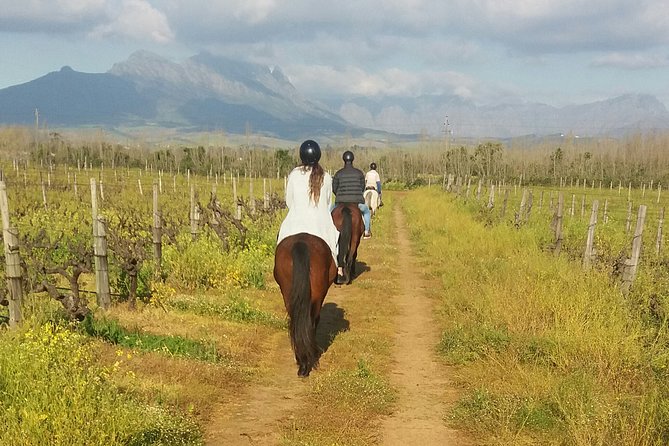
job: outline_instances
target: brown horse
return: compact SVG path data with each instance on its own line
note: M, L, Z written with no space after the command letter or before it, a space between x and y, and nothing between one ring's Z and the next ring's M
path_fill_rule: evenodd
M322 238L306 233L301 233L284 238L277 246L275 253L274 277L280 288L290 321L289 328L292 347L298 364L298 376L305 378L318 363L319 353L316 341L316 329L319 322L321 308L326 295L336 276L337 270L330 248Z
M357 250L364 231L364 225L361 212L356 203L339 204L332 210L331 214L335 225L340 232L338 254L337 260L338 264L343 267L343 283L350 284L355 274L357 255Z

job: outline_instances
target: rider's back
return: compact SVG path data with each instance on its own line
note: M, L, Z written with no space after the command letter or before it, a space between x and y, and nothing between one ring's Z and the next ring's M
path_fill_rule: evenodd
M347 164L334 175L332 186L336 197L335 199L335 203L364 203L363 192L365 188L365 177L363 172L349 164Z

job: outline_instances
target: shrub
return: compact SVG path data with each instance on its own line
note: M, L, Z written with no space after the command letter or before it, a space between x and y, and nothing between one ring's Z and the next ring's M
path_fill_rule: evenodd
M101 367L95 364L92 345L80 334L60 325L47 324L3 334L0 344L0 409L3 414L3 427L0 431L0 445L84 445L95 444L116 445L139 444L180 445L202 444L201 435L193 421L160 407L148 407L119 392L113 381L114 376L120 373L119 362L111 367Z

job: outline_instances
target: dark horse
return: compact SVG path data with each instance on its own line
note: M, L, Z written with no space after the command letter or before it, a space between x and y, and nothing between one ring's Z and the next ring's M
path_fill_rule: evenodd
M338 265L343 266L343 283L350 284L355 274L357 255L357 250L364 231L364 226L361 212L356 203L347 203L343 204L339 204L332 210L331 214L335 225L340 233L338 245L339 246L337 259Z
M299 367L297 376L306 377L318 363L319 353L316 341L316 329L319 322L321 308L326 295L336 276L337 270L330 248L325 241L318 237L305 233L301 233L284 238L277 246L275 253L274 277L280 288L289 318L289 328L292 347Z

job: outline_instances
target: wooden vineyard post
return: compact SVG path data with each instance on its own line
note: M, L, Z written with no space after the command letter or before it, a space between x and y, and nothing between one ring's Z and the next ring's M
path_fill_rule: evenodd
M505 190L503 202L500 214L501 219L502 218L504 218L506 211L509 195L509 190L507 187Z
M592 204L592 208L587 237L585 250L584 253L582 265L583 265L583 269L587 270L591 269L594 256L594 242L595 228L597 221L597 217L599 202L598 200L593 200Z
M656 241L656 255L658 255L659 257L662 248L663 228L663 224L665 209L663 206L660 210L659 217L658 227Z
M233 198L233 206L236 208L238 200L237 189L237 182L235 176L232 176L232 180Z
M530 218L533 205L533 190L529 189L528 197L525 210L524 221L528 222Z
M603 222L605 225L608 221L608 199L609 198L605 199L604 207Z
M18 326L22 321L22 311L21 307L23 298L22 275L20 255L19 250L18 231L10 225L9 208L6 186L4 181L0 181L0 212L2 216L2 222L7 284L9 295L9 325L13 328Z
M662 188L661 184L658 183L658 190L657 203L661 202L660 201Z
M269 209L269 196L267 190L267 179L263 177L263 209L265 210Z
M154 182L153 187L153 222L152 233L153 251L154 259L158 274L160 275L162 261L162 217L159 205L159 185Z
M572 199L571 203L570 216L571 217L573 218L575 215L575 203L576 197L575 199L575 194L572 194Z
M44 208L46 209L48 208L47 203L47 196L45 182L44 184L43 180L39 180L41 181L41 188L43 204ZM40 172L40 176L41 178L41 174Z
M585 215L586 203L586 199L585 195L582 196L581 207L581 219L583 219ZM585 185L585 181L584 179L584 183Z
M495 186L494 184L490 186L490 193L488 202L487 206L489 210L493 209L494 207L495 190Z
M251 215L255 215L256 207L254 195L254 191L253 176L249 176L249 203Z
M544 196L544 191L542 190L541 189L539 202L538 209L541 210L543 206Z
M631 229L632 209L632 202L630 201L628 201L628 208L626 222L626 234L629 234L630 229Z
M479 179L478 184L476 195L476 199L477 201L480 200L481 192L482 188L482 184L483 180L481 179Z
M454 180L454 175L449 173L446 186L446 190L450 192L452 189L453 184Z
M524 220L524 215L526 206L527 196L527 189L523 189L523 191L522 196L518 211L515 215L515 227L519 227Z
M637 270L642 248L642 237L644 226L647 207L644 205L640 205L638 213L636 226L632 242L632 250L631 257L625 261L623 276L622 290L624 294L628 294L637 274Z
M98 305L105 310L109 309L111 303L108 268L107 247L106 232L104 220L98 213L96 179L90 178L93 233L93 241L97 299Z
M560 254L563 237L562 229L563 225L564 200L564 196L563 192L558 192L558 203L556 211L554 218L554 223L553 228L555 232L555 242L554 255L557 256Z
M199 230L199 222L200 218L199 207L196 202L195 191L194 185L190 185L190 230L193 240L196 240Z

